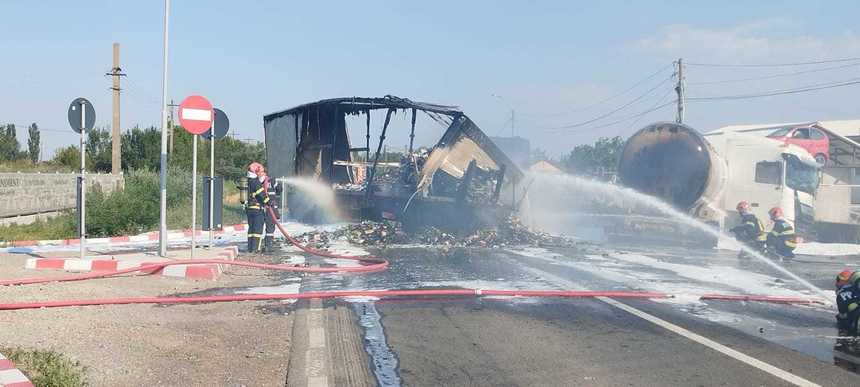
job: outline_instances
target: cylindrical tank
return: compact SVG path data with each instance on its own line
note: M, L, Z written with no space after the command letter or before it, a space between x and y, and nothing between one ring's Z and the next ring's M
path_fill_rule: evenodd
M241 177L237 182L236 187L239 191L240 203L245 204L248 198L248 181L247 177Z
M694 216L711 220L717 220L716 214L722 212L717 205L725 182L725 171L724 162L704 137L693 129L682 124L663 122L658 122L647 126L637 132L627 140L620 158L618 172L621 183L638 191L657 197Z

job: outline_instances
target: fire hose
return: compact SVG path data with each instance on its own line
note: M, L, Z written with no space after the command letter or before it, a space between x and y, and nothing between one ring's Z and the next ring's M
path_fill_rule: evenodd
M315 299L354 297L435 297L448 296L471 297L493 296L512 297L529 297L586 298L605 297L635 299L660 299L674 297L670 294L658 292L618 291L526 290L460 289L422 289L416 290L321 291L316 292L273 294L247 294L180 297L137 297L10 303L0 303L0 310L13 310L81 306L134 304L171 304L252 301ZM212 259L181 260L147 264L126 269L94 273L75 274L66 276L0 280L0 286L37 284L41 283L77 281L111 277L137 272L150 275L170 265L212 264L230 265L269 270L315 273L327 273L342 272L367 273L385 270L389 264L388 260L370 255L355 256L324 251L304 245L288 233L280 223L274 222L279 230L292 245L308 254L328 258L354 260L361 262L361 266L339 267L312 267L278 264L267 264L244 261ZM797 297L775 297L771 296L706 294L699 298L703 300L753 301L779 303L806 304L821 303L817 300ZM269 214L274 217L273 211L269 208Z

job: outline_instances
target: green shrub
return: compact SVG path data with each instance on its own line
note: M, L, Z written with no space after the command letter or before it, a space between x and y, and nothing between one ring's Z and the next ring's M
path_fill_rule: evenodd
M86 369L79 362L71 360L63 354L53 351L20 349L4 347L0 349L18 368L23 371L35 386L56 387L75 387L87 385L85 374Z
M98 190L91 190L87 200L88 226L88 235L95 237L136 234L156 228L159 222L160 198L160 175L156 172L144 170L130 172L125 178L125 189L110 195L104 195ZM190 173L172 169L168 171L167 182L168 188L167 204L169 212L181 207L190 205Z

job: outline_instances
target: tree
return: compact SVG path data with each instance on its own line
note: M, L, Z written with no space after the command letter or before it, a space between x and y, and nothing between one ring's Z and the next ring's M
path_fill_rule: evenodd
M21 157L20 146L16 138L16 129L14 124L9 124L1 127L2 131L0 131L0 161L11 161L16 160Z
M610 138L600 137L593 145L585 144L577 145L567 156L563 158L563 165L569 172L584 175L591 175L604 174L610 171L614 171L617 167L625 142L621 137Z
M76 146L70 145L65 147L59 148L56 152L54 157L52 160L53 163L65 166L73 170L76 170L80 168L80 155L79 148Z
M28 129L29 138L28 139L28 154L31 161L35 164L39 162L40 154L40 132L38 127L36 123L32 123Z
M122 167L124 171L129 171L145 169L152 170L158 170L160 167L160 131L154 127L149 127L145 129L134 127L122 135Z
M99 172L111 172L111 162L112 144L109 130L104 129L94 128L87 133L87 142L86 146L87 168Z

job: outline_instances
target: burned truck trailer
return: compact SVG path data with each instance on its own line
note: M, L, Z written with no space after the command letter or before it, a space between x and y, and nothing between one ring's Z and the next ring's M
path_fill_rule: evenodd
M430 225L455 232L465 232L494 223L511 212L516 204L523 174L511 160L457 107L417 102L393 96L379 98L350 97L322 100L267 115L264 119L266 154L270 177L289 178L298 177L331 187L341 216L350 220L398 219L408 230ZM318 204L308 192L295 188L288 190L286 206L291 216L301 221L316 222L321 220ZM410 143L398 160L385 160L386 138L392 135L394 116L406 114ZM416 121L420 115L446 128L443 136L430 148L417 148L415 142ZM363 136L356 141L349 136L347 121L353 123L352 130L363 129ZM371 120L374 111L384 112L384 119ZM355 127L355 122L361 122L361 129Z

